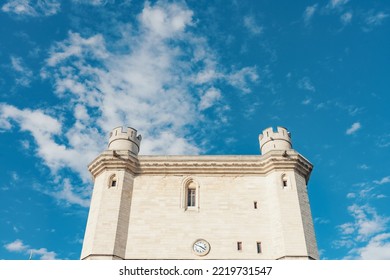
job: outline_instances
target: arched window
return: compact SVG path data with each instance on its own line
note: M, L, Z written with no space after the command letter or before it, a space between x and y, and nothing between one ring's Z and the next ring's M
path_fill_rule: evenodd
M192 178L188 178L183 181L183 194L184 192L183 199L183 205L186 210L197 210L199 207L199 184Z
M111 175L109 180L108 182L108 186L109 188L114 187L116 187L118 184L117 178L116 174L112 174L114 175Z
M289 183L288 176L285 174L284 174L281 176L282 188L287 188L289 187Z

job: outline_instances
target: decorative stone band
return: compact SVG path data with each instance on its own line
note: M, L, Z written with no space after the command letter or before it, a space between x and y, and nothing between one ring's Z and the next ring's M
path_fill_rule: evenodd
M261 156L254 155L244 156L240 155L234 156L187 156L142 156L134 157L127 151L111 151L107 150L95 159L88 167L94 178L105 170L126 169L134 175L140 175L144 174L153 175L175 174L179 175L202 174L221 174L238 176L242 174L249 175L264 175L275 170L294 170L306 179L306 184L309 179L313 166L308 160L298 153L293 150L286 151L273 151Z

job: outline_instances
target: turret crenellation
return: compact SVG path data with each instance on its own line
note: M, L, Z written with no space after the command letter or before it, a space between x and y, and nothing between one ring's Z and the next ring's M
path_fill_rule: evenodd
M272 150L288 150L292 149L291 134L286 128L278 126L276 132L272 127L266 128L268 129L263 130L263 133L259 135L259 138L261 153L264 154Z
M140 143L142 139L141 135L137 135L137 130L133 129L135 128L127 127L126 129L120 126L115 128L111 131L109 140L108 149L111 150L126 150L130 151L133 155L138 155L140 147Z

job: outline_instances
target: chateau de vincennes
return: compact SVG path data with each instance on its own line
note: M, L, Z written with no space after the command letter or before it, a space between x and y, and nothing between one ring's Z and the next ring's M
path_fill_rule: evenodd
M262 259L319 259L318 252L307 190L307 185L313 165L292 148L291 136L287 129L281 127L265 129L259 136L261 155L233 155L209 156L205 155L185 156L158 156L138 155L142 138L135 129L118 127L110 133L108 149L102 152L88 167L94 178L94 186L81 256L82 260L107 259L119 260L124 259Z

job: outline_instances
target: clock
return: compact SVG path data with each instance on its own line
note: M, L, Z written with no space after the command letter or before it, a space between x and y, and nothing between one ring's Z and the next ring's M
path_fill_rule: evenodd
M206 240L202 239L197 239L193 244L192 249L195 254L199 256L204 256L208 254L210 250L210 245Z

